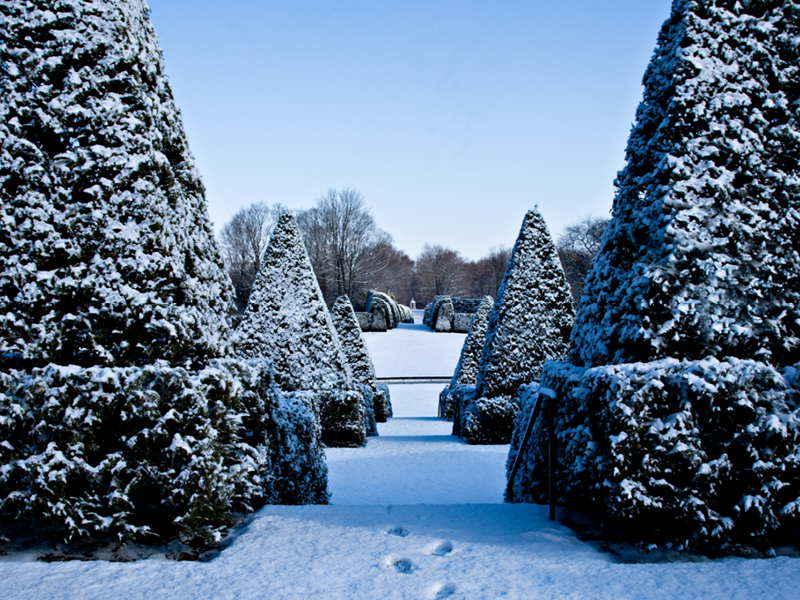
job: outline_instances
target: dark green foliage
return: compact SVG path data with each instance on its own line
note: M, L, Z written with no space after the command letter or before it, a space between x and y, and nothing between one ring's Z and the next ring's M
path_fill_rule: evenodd
M136 0L97 2L12 0L4 3L0 31L0 216L0 354L20 353L26 368L50 363L119 366L150 364L159 359L193 369L228 352L227 314L232 296L207 214L204 194L163 69L161 54L144 3Z
M193 545L211 545L219 539L232 511L249 512L266 503L323 503L327 501L325 464L313 405L292 396L284 397L273 384L270 364L264 361L242 362L228 360L215 362L196 374L160 363L143 368L60 368L51 366L28 375L18 372L1 375L0 422L4 436L0 445L4 467L0 473L0 516L43 521L54 534L65 539L113 536L120 541L166 539L177 535Z
M544 361L561 357L566 353L574 315L570 289L545 222L537 210L531 210L526 215L511 254L503 281L489 316L474 391L453 395L454 400L463 397L468 404L456 408L453 433L472 443L506 443L510 440L519 406L518 391L522 385L538 380Z
M738 360L677 361L669 360L585 369L559 363L548 363L542 384L557 392L558 502L598 514L637 541L713 550L740 543L765 547L776 530L796 523L800 504L800 421L793 391L787 390L783 377L772 368L754 361ZM546 501L546 431L541 417L508 501ZM508 457L511 467L528 417L520 418ZM529 415L535 392L523 395L524 413Z
M667 357L697 359L709 356L755 358L781 367L800 360L800 178L800 67L800 11L793 1L736 2L728 0L676 0L644 78L645 90L628 143L626 167L617 177L612 219L586 285L586 293L576 320L572 361L587 366L654 360Z
M489 317L477 380L477 395L491 398L500 395L514 395L521 385L538 380L545 360L561 358L566 353L574 315L570 289L545 222L536 209L527 213L514 246L503 281Z

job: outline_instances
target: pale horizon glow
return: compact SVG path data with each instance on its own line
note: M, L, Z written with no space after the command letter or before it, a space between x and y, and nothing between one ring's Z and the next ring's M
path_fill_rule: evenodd
M254 202L281 203L292 209L308 208L330 188L360 190L379 227L391 234L397 247L415 259L425 242L454 249L474 261L496 246L512 246L526 211L537 204L555 238L580 216L608 216L613 201L613 179L624 164L624 148L642 91L641 80L671 3L667 0L567 0L560 2L411 1L400 3L298 1L283 3L248 0L149 0L151 16L164 52L167 73L206 189L210 216L217 231L240 209Z

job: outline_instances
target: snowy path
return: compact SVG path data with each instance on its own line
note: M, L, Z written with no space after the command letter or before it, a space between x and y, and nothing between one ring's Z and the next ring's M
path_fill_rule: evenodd
M329 484L333 504L378 504L382 505L415 504L479 504L502 503L505 484L505 464L509 445L468 446L451 435L452 424L436 418L439 391L444 387L438 384L389 386L396 416L388 422L378 424L379 437L370 439L365 449L326 449L329 472Z
M377 504L385 506L407 504L483 504L502 503L505 483L505 464L509 445L468 446L451 435L452 423L437 419L438 395L444 386L440 384L406 384L389 386L395 416L386 423L378 423L379 437L369 439L365 449L326 449L332 504ZM423 376L439 376L452 374L458 361L465 334L435 334L423 325L401 325L398 329L384 333L366 333L365 337L379 377Z
M42 563L26 552L0 557L0 599L142 600L251 599L487 599L646 599L766 600L799 598L800 560L788 558L761 560L730 559L689 563L653 564L620 564L578 540L568 528L548 520L546 506L501 504L507 446L469 447L449 437L450 425L434 418L439 385L398 385L391 388L396 418L380 426L380 438L371 438L366 449L328 449L333 506L268 506L259 511L219 556L207 563L177 562L160 557L129 563L90 562ZM464 336L428 333L412 327L382 334L367 335L379 375L443 375L434 370L453 370Z

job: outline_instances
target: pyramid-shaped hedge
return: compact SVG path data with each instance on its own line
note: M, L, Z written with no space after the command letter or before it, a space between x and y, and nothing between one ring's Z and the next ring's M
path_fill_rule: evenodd
M567 351L574 315L570 290L547 226L537 210L530 210L525 217L510 257L505 275L489 317L474 392L455 397L454 434L471 443L506 443L510 440L515 416L519 409L518 391L521 385L538 380L545 360L563 357Z
M465 386L473 386L477 383L478 368L484 344L486 331L490 315L494 302L490 296L484 296L474 317L469 333L465 339L457 365L450 383L440 392L439 417L449 420L453 419L454 407L453 395L458 387Z
M232 295L207 214L204 190L187 144L180 117L163 70L162 56L143 1L121 0L91 3L11 1L3 4L0 86L0 220L0 295L7 304L0 313L0 354L16 356L29 366L42 366L50 362L66 365L144 365L160 359L189 368L229 352L226 316Z
M800 322L800 246L797 233L800 202L800 49L800 12L792 1L675 0L644 78L645 90L628 143L626 167L619 173L612 218L587 283L573 333L571 363L547 363L541 383L557 392L558 502L593 513L640 541L720 551L743 543L767 551L781 532L796 526L800 507L800 432L796 384ZM546 500L545 433L539 425L509 495L512 501ZM519 420L509 459L516 456L524 422ZM529 412L535 394L530 394L524 411Z
M327 502L326 472L314 402L284 395L274 384L271 365L263 360L244 362L225 358L231 348L227 318L233 295L208 220L204 193L164 71L160 49L143 0L53 1L8 0L0 8L0 328L0 522L13 521L57 539L112 537L122 542L182 539L197 545L217 544L234 511L249 511L266 502Z
M244 314L236 334L236 349L241 356L249 358L268 358L274 365L276 381L283 390L317 392L325 442L329 445L362 446L366 441L363 401L360 393L354 390L351 370L315 276L294 216L286 213L280 217L266 250Z

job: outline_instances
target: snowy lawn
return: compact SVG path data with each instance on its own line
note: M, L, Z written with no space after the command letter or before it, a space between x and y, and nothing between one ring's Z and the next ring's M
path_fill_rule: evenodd
M661 564L620 564L575 537L570 528L548 521L546 506L502 504L506 446L467 446L449 436L451 425L434 418L440 385L394 385L391 389L395 418L379 426L381 437L370 439L366 449L327 449L333 505L327 506L270 506L262 509L233 534L231 544L210 562L177 562L157 556L131 563L93 562L37 563L34 552L17 552L0 558L0 598L5 599L262 599L408 599L463 598L470 599L597 598L620 599L702 598L710 600L800 598L796 584L800 577L800 560L786 557L764 560L729 559ZM432 334L410 325L391 332L366 335L379 375L444 375L453 371L464 335Z

